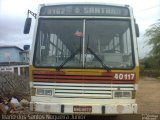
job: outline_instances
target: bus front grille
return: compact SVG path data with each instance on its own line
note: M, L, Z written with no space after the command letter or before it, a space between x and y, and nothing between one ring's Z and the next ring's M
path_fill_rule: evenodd
M91 84L69 83L49 83L37 82L33 82L33 84L34 88L38 88L51 89L53 90L53 97L57 97L68 98L66 97L73 98L101 98L108 99L112 98L113 95L112 91L119 90L135 90L135 85L133 84Z
M112 98L112 93L111 89L108 89L108 90L103 86L85 86L86 84L85 85L83 84L80 86L73 86L75 85L67 86L56 86L54 90L56 91L54 93L56 97L73 97L88 98Z

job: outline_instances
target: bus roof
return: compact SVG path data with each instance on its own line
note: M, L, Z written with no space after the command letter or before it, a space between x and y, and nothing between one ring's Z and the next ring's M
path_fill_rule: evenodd
M90 5L106 5L111 6L124 7L131 7L129 5L121 4L114 4L108 3L104 3L100 2L102 3L98 2L65 2L67 3L63 2L65 3L46 3L38 5L42 7L44 6L48 6L59 5L76 5L74 4L79 5L83 4Z

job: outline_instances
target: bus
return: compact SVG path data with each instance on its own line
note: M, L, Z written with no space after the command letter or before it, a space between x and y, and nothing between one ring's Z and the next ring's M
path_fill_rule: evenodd
M36 14L28 10L28 16L25 23L24 34L29 34L32 18L29 17L29 13L36 18L34 28L32 48L31 52L29 69L31 94L30 109L32 111L44 112L56 114L100 114L98 115L107 114L132 114L137 113L136 94L139 77L139 66L138 57L137 38L139 35L139 30L132 12L132 8L128 5L101 4L93 3L75 3L71 4L40 4L37 14Z

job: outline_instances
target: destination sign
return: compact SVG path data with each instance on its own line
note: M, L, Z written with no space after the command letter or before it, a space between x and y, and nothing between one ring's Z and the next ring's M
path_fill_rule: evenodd
M129 16L129 12L128 8L124 7L113 6L103 5L87 5L81 4L83 5L60 5L50 6L46 6L42 7L40 12L40 16L120 16L125 17Z

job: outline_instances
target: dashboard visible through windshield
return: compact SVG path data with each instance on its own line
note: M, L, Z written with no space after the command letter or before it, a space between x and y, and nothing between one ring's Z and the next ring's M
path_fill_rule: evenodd
M38 67L69 68L105 68L105 67L113 69L130 69L134 67L132 42L131 29L130 21L128 20L93 19L39 19L39 23L38 28L36 39L36 44L34 56L34 66Z

